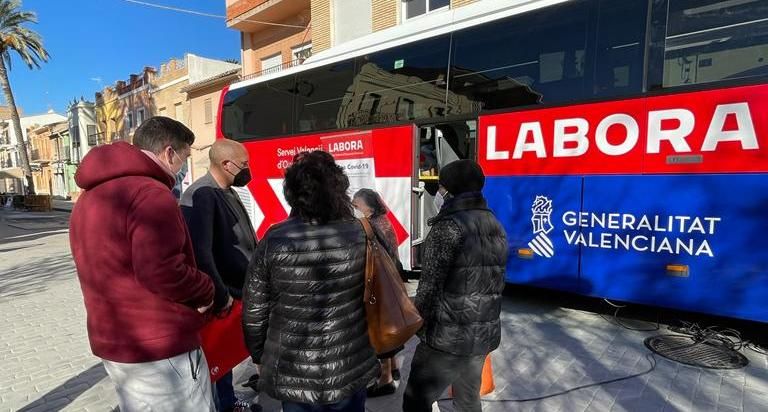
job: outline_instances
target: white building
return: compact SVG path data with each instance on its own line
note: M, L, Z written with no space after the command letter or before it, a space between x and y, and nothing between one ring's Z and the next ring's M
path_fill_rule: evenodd
M81 160L88 152L92 148L98 145L100 135L98 134L95 104L82 99L68 107L67 113L70 141L71 164L79 164Z
M19 141L11 121L9 118L8 120L0 120L0 193L6 192L11 193L24 193L23 188L25 184L18 150ZM51 110L47 113L38 115L26 116L20 119L23 140L27 143L27 130L31 125L44 126L60 122L67 120L65 116L58 114Z

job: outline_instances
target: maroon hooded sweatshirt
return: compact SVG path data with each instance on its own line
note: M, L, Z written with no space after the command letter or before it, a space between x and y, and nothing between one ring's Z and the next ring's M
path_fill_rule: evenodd
M179 355L200 346L199 331L205 319L196 309L211 304L214 294L214 287L210 277L196 268L191 241L183 217L171 192L175 179L139 149L127 143L121 142L92 149L82 162L75 177L78 186L84 189L72 212L70 226L70 242L85 302L89 340L94 355L107 360L125 363L149 362Z

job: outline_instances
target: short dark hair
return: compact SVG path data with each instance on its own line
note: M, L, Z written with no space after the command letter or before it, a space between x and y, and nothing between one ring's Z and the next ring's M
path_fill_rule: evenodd
M190 129L180 122L167 117L156 116L148 119L141 124L135 132L133 139L133 144L141 149L150 151L156 154L160 153L164 148L170 145L175 150L180 150L186 146L191 146L194 142L195 138L194 134Z
M336 220L351 220L353 217L351 201L347 193L349 186L349 180L343 169L335 163L334 159L329 153L322 151L315 151L308 153L303 153L296 156L293 163L286 171L284 185L284 192L286 199L292 210L292 214L299 216L304 221L313 221L323 224Z
M384 215L387 213L387 208L380 196L375 190L364 188L359 190L354 194L353 199L361 199L369 207L373 210L372 217L376 217Z

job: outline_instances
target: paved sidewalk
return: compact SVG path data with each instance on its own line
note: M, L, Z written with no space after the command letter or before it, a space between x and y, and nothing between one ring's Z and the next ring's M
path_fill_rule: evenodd
M502 347L492 354L494 372L497 389L484 404L484 411L687 411L691 410L750 411L768 411L768 358L747 349L743 353L752 361L746 368L729 371L702 370L674 363L657 357L658 364L652 372L636 378L611 384L586 388L538 401L501 403L493 400L534 398L559 393L578 386L642 372L650 368L643 340L652 333L628 331L592 313L558 307L555 303L525 296L518 296L504 300ZM51 212L46 221L29 221L29 214L0 212L0 316L3 327L0 336L0 361L3 373L0 377L0 411L109 411L117 404L114 389L98 359L91 355L87 343L84 309L67 242L67 231L60 226L69 219L67 213ZM396 395L368 400L367 409L376 412L399 411L405 384L401 385ZM408 379L410 358L417 342L412 340L401 355L403 379ZM253 366L246 362L236 369L236 382L243 383L253 372ZM267 411L280 411L279 403L263 396L261 401ZM450 402L440 402L443 410L452 410Z

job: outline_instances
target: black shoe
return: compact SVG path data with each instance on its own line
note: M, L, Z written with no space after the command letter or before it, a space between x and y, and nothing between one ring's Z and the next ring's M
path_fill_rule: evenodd
M246 383L242 384L243 387L251 388L254 391L258 393L258 388L259 374L253 374Z
M372 398L394 394L397 388L394 381L383 385L376 385L367 389L367 397Z
M393 380L398 381L401 379L401 375L399 369L394 369L393 368L392 373Z

